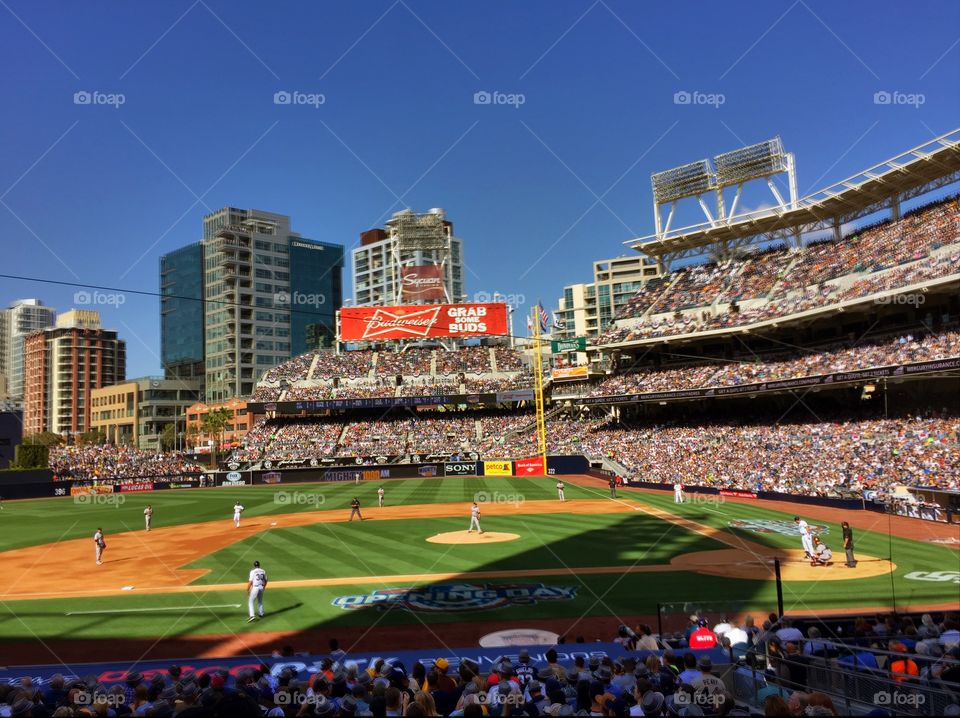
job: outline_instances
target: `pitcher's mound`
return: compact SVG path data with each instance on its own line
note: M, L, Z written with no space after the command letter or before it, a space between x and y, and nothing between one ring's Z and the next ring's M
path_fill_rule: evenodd
M443 544L479 544L512 541L520 538L520 535L512 533L496 532L485 532L481 534L476 532L471 533L465 530L437 534L426 539L429 542Z

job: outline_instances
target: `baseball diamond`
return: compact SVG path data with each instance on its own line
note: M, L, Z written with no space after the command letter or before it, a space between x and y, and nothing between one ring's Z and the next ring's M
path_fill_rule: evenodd
M239 645L268 647L331 631L347 637L369 622L364 611L395 608L377 619L382 629L403 637L408 646L437 640L427 632L414 637L422 612L459 636L479 636L503 621L549 626L566 616L585 614L583 627L609 624L611 613L637 620L655 613L658 596L694 596L706 579L713 598L737 600L744 610L759 610L773 602L772 558L781 559L785 604L790 613L858 610L867 595L877 610L892 608L895 588L898 610L952 607L956 584L910 579L919 572L934 572L957 562L957 548L928 542L949 533L948 527L895 519L888 547L887 516L859 513L858 572L848 572L838 566L811 568L788 532L756 531L775 522L792 523L783 508L771 502L735 500L711 504L675 504L667 493L622 489L615 500L597 478L566 476L566 501L558 502L552 477L411 479L356 484L288 485L282 488L324 500L305 503L276 502L277 486L243 487L241 498L246 511L239 529L231 521L233 498L222 489L153 493L154 523L148 535L135 520L148 501L132 494L123 505L91 509L54 499L22 502L7 507L0 533L9 549L0 554L10 572L0 598L10 611L0 618L0 641L43 662L56 653L134 652L157 640L150 653L158 657L194 644L199 655L225 655ZM65 579L62 567L89 561L82 522L100 521L111 544L95 581ZM455 540L433 543L437 533L463 537L471 499L499 493L517 496L513 503L483 503L483 521L488 531L515 535L511 541ZM264 593L265 618L247 625L245 606L229 601L246 588L242 578L252 560L259 560L271 579ZM370 504L386 483L392 505L369 509L365 522L348 522L353 497ZM836 509L812 509L808 514L822 530L839 533ZM541 591L507 590L492 602L475 598L511 585L539 586ZM430 586L466 586L436 604ZM401 596L417 591L417 602L385 600L384 589Z

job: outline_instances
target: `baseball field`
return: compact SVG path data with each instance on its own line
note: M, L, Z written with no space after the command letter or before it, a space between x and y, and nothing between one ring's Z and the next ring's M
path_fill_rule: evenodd
M554 478L485 477L172 490L4 503L0 516L0 555L6 578L0 588L0 644L7 664L152 657L232 655L290 645L299 650L321 649L332 636L358 649L472 645L485 633L511 627L540 628L573 638L611 640L619 623L654 622L663 603L667 625L694 609L764 615L777 607L772 558L780 558L784 604L788 615L928 608L957 609L960 561L955 527L861 511L853 512L745 499L697 498L675 505L672 493L621 489L614 500L604 483L589 477L566 477L566 502L558 501ZM803 558L793 514L799 512L835 551L833 566L811 567ZM265 618L248 624L246 582L253 560L259 560L269 576ZM857 568L845 567L839 522L848 519L856 531ZM483 534L466 533L473 500L480 505ZM93 534L101 526L106 537L103 565L95 565ZM365 521L348 521L351 498L359 497ZM151 532L144 531L143 510L150 503L154 510ZM232 507L237 500L244 506L240 527L234 527ZM385 507L377 507L377 489L385 489Z

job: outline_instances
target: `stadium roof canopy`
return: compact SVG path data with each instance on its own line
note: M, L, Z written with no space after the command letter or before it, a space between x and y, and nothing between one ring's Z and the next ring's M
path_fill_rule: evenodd
M900 203L960 180L960 127L837 183L798 200L794 208L787 204L685 227L623 242L628 246L662 262L703 254L710 245L723 244L729 249L761 241L770 241L783 238L798 238L805 233L833 228L836 232L845 223L866 216L883 209L892 209L898 216Z

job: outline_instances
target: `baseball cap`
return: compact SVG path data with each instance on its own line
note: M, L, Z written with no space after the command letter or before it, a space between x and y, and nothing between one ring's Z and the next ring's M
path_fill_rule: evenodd
M217 673L211 676L211 687L215 689L219 689L224 687L225 681L224 677L221 674Z
M661 713L664 703L664 695L656 691L648 691L643 696L640 704L645 715L657 716Z
M526 649L522 649L518 655L518 661L526 664L529 660L529 651Z
M704 655L699 658L698 662L698 666L702 669L712 669L712 662L709 656Z
M125 681L130 682L139 682L143 680L143 675L139 672L133 671L127 673L125 677Z
M257 560L256 559L253 563L253 565L255 568L259 568L260 566L260 562Z
M340 699L340 705L341 713L345 712L351 714L355 713L358 707L359 703L357 699L351 695L348 695Z
M447 659L441 657L435 660L434 664L438 670L447 670L449 666Z

